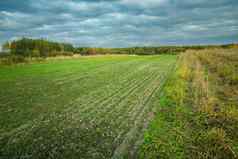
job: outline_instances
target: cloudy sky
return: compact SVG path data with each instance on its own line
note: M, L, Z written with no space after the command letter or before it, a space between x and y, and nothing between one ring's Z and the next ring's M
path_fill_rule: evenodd
M146 46L196 44L214 44L238 42L238 0L0 0L0 45L7 40L16 39L20 37L45 38L56 41L70 42L77 46L114 47Z

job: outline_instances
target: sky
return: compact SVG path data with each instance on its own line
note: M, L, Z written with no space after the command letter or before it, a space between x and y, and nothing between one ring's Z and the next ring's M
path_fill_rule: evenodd
M176 45L209 44L221 44L238 42L238 0L0 0L0 45L6 41L17 39L22 37L39 38L43 38L54 41L71 43L76 46L105 47L121 47L144 46Z

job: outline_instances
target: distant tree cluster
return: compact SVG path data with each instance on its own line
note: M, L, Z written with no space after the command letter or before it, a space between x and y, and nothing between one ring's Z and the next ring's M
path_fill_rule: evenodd
M168 54L178 54L187 50L199 50L213 48L231 48L238 47L238 45L236 44L230 44L226 45L209 45L181 46L169 46L151 47L140 47L122 48L91 48L83 47L75 48L75 49L74 53L84 55L106 54L122 54L141 55L149 55Z
M175 54L185 51L184 48L177 47L173 47L169 46L170 47L140 47L124 48L120 48L112 50L114 53L123 54L128 54L145 55L149 55L166 54Z
M75 48L75 53L83 55L87 55L104 54L130 54L143 55L147 55L164 54L175 54L181 52L185 50L184 48L174 47L142 47L124 48L87 48L84 47L80 48Z
M149 55L168 54L177 54L185 51L189 49L193 49L197 50L211 47L213 46L163 46L159 47L140 47L122 48L87 48L83 47L79 48L75 48L75 53L83 55L87 55L104 54L121 54L140 55Z
M7 42L4 44L3 45L3 49L5 50L9 50L11 54L16 55L20 55L26 57L44 57L62 55L70 55L73 53L74 49L74 47L70 44L65 43L51 42L46 40L40 39L35 39L23 38L19 40L15 40L11 42Z

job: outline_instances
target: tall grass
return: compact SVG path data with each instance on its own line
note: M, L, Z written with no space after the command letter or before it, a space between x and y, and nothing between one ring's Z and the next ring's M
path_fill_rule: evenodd
M206 159L214 158L217 159L230 159L237 158L238 150L238 90L238 84L237 79L238 73L238 49L208 49L200 51L188 51L181 55L175 72L165 87L164 92L160 99L160 105L158 108L158 113L155 119L151 124L148 131L145 135L145 141L141 151L142 158L183 158Z

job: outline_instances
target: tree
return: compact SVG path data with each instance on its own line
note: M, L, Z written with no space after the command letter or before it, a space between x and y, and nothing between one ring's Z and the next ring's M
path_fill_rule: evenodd
M31 54L32 57L40 57L40 51L36 49L34 49Z
M95 48L89 48L87 52L88 55L96 55L97 53Z
M4 44L4 48L10 48L12 54L24 56L34 56L39 57L37 56L46 57L52 54L53 52L56 56L58 54L60 55L65 52L72 52L74 51L74 47L70 44L53 42L42 39L37 39L21 38L23 39L16 40L11 42L11 45L9 46L8 42Z
M2 46L3 53L4 52L9 52L11 47L11 43L7 41L8 42L5 42Z

